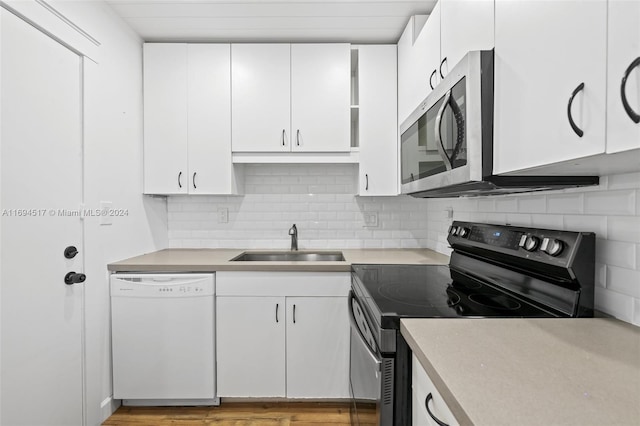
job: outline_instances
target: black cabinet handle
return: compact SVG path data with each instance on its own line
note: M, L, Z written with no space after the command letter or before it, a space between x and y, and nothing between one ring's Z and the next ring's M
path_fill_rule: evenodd
M368 174L365 174L366 183L365 190L368 191L369 182L368 179Z
M179 188L182 188L181 180L182 172L179 172L178 177L178 182Z
M295 325L296 321L296 306L294 303L293 308L293 322Z
M279 322L278 315L279 304L276 304L275 315L276 323L278 323Z
M436 74L437 70L435 69L434 69L429 78L429 84L432 90L434 89L433 83L432 82L433 78Z
M621 98L624 108L626 112L634 123L640 123L640 114L636 113L631 107L628 102L626 95L626 85L628 77L633 69L640 65L640 56L632 62L626 70L622 79L621 84Z
M71 271L65 275L64 280L65 284L70 285L78 283L83 283L86 279L86 275L82 273L76 273L75 271Z
M436 417L431 411L429 407L429 403L433 398L432 393L429 393L426 398L425 401L425 406L428 413L431 418L440 426L449 426L448 424L443 422Z
M441 64L440 62L439 72L442 79L444 79L444 74L443 76L442 67L443 65L447 60L446 56L443 60L442 58Z
M296 135L296 145L299 146L300 146L300 131L298 128Z
M76 247L74 246L69 246L65 248L64 253L64 257L68 259L71 259L75 257L78 253L78 251Z
M194 189L197 189L196 182L196 171L195 173L194 171L192 180Z
M282 146L285 146L285 129L283 129L282 134Z
M583 81L574 91L573 91L571 95L569 100L567 109L568 119L571 126L573 130L579 137L583 137L584 133L576 124L573 119L571 110L573 101L575 97L580 91L584 89L585 85Z

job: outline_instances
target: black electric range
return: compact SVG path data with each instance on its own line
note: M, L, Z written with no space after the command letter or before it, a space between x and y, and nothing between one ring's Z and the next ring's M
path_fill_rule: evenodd
M354 265L352 271L352 289L349 304L352 321L352 358L351 383L353 400L371 401L374 394L367 394L365 389L374 386L373 380L360 380L368 374L362 365L366 358L377 359L374 368L382 370L380 395L387 395L377 400L381 425L410 425L410 351L399 331L401 318L568 318L593 316L595 261L595 237L594 233L559 231L464 222L454 222L449 229L448 241L453 249L449 265Z

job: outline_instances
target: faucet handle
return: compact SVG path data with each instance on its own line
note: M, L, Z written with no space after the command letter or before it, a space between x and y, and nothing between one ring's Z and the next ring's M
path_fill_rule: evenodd
M291 235L297 235L297 228L295 224L293 224L293 226L289 229L288 234Z

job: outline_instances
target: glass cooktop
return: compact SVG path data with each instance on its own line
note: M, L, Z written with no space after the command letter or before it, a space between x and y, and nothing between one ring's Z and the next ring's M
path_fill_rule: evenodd
M354 282L354 290L358 298L367 305L369 311L381 328L398 328L400 318L443 318L466 317L552 317L555 316L519 298L514 297L494 287L459 273L443 265L354 265L353 270L357 278Z

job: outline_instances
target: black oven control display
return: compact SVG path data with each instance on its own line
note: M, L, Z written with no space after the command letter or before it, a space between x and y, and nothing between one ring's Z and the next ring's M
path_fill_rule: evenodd
M522 232L518 232L507 230L503 228L479 227L473 227L468 239L471 241L487 244L492 246L505 248L515 250L519 250L519 243L522 236Z

